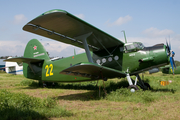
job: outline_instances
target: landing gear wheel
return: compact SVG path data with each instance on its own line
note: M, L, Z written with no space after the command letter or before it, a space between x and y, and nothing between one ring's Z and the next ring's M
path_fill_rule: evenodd
M131 85L127 88L130 89L131 92L135 92L136 90L140 90L139 89L136 85Z
M151 90L151 88L149 84L148 83L144 83L144 85L148 88L145 90Z

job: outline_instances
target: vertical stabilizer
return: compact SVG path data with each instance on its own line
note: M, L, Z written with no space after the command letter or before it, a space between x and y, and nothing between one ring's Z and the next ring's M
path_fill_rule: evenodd
M24 57L27 58L31 58L42 59L49 60L50 59L45 49L41 43L36 39L31 39L33 40L30 40L26 46L24 53Z
M47 60L51 60L50 59L47 52L46 51L42 44L36 39L31 39L33 40L30 40L26 46L24 53L24 58L43 59L44 61L35 62L29 61L29 64L28 62L24 63L23 64L23 73L25 77L32 79L41 80L42 72L42 70L43 62Z

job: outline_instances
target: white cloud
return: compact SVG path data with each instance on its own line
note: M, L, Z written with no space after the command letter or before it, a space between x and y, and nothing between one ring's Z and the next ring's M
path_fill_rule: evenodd
M79 48L69 44L61 43L63 42L53 41L40 41L43 45L46 50L50 55L52 57L58 56L61 57L68 57L74 55L74 50L75 48L76 54L79 54L84 52L84 49Z
M143 31L144 34L150 37L157 37L166 36L170 36L168 35L175 33L173 31L168 29L160 30L156 28L152 27Z
M41 41L43 42L40 41L48 52L51 51L55 51L60 52L70 46L69 44L61 43L63 42L51 41Z
M84 19L84 17L85 19L84 14L76 14L75 16L81 19Z
M27 18L22 14L17 14L19 15L15 15L14 18L14 23L17 24L18 24L27 20Z
M22 56L24 53L24 51L26 44L23 43L19 41L0 41L0 51L2 51L4 52L1 52L1 56L8 56L6 55L13 56L17 56L15 55Z
M111 23L108 22L110 21L107 22L108 26L119 26L128 22L132 20L132 17L128 15L124 17L119 17L115 22Z
M68 57L74 55L74 49L76 50L76 54L80 54L80 53L84 52L84 49L79 48L71 45L56 41L43 41L45 40L41 41L40 39L40 41L46 50L50 55L50 57L57 57L55 56L64 57ZM2 51L4 52L1 52L1 56L22 56L24 55L24 51L27 43L24 42L24 43L20 41L10 41L2 40L4 41L0 41L0 51Z

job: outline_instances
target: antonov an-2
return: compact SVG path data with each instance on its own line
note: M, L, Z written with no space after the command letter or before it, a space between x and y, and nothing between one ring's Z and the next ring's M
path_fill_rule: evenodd
M172 63L174 62L172 52L170 45L158 44L150 47L146 47L140 42L125 43L82 20L64 10L55 9L46 12L40 15L28 23L23 27L23 30L56 40L57 41L69 44L85 49L85 53L80 54L62 59L56 60L51 60L48 55L46 51L42 45L38 40L34 39L30 40L27 45L24 52L24 57L21 57L8 59L5 61L23 62L23 73L25 77L41 81L56 82L80 82L87 81L102 80L101 79L105 81L112 78L119 78L126 77L129 84L129 88L133 91L139 89L136 85L138 80L139 80L138 84L141 88L146 89L150 87L148 83L144 83L139 76L139 73L155 68L169 64L170 60ZM133 75L137 76L135 82L129 77Z

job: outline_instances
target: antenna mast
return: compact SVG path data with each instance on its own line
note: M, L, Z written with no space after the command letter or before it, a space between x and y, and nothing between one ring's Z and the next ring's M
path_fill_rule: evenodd
M124 33L125 43L127 43L125 32L124 30L120 31Z

